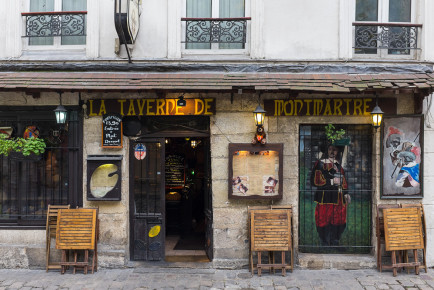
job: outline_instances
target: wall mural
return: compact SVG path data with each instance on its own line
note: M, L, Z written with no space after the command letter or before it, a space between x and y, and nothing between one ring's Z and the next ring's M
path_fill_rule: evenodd
M414 115L412 116L405 116L385 117L382 130L382 172L381 176L382 182L382 198L420 198L423 196L422 185L422 168L423 162L422 155L423 133L422 127L423 125L423 119L421 115Z

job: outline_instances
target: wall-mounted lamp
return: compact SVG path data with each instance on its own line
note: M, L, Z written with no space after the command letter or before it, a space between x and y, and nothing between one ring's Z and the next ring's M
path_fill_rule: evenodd
M255 124L257 127L255 135L252 141L252 144L260 143L262 144L266 144L266 135L264 127L263 127L265 119L265 114L266 112L259 104L253 113L255 121Z
M59 92L59 97L60 103L55 110L54 109L57 124L64 124L66 123L67 115L67 111L63 105L62 107L62 102L61 97L62 99L62 94L63 93Z
M384 112L382 111L378 105L378 98L376 98L376 105L370 114L371 114L372 120L372 124L376 130L381 126L383 116Z
M180 95L178 98L177 102L177 106L179 107L183 107L186 106L186 100L184 99L184 95Z
M190 143L191 148L195 149L201 142L200 140L191 140Z

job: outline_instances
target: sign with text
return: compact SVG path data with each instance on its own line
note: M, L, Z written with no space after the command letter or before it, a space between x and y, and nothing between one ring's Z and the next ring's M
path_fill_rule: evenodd
M369 116L376 104L375 98L315 98L311 99L297 99L275 100L264 100L264 107L266 111L266 116ZM385 113L386 114L396 114L397 103L395 98L378 98L378 104Z
M104 114L102 121L102 147L107 148L122 148L122 117L118 114Z
M175 115L179 116L186 115L214 115L216 110L214 98L205 98L185 99L186 103L186 106L178 106L177 102L178 99L147 99L114 99L88 100L87 105L87 114L89 117L96 116L101 116L109 112L114 112L119 114L122 116L162 116Z

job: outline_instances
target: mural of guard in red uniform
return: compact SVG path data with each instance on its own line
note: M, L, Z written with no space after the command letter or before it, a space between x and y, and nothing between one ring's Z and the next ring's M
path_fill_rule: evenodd
M348 186L344 171L341 164L344 147L329 145L322 150L322 155L316 162L312 171L311 178L312 185L316 187L314 198L316 204L315 213L315 219L317 231L319 235L322 246L338 246L340 238L346 227L346 220L347 206L351 201L350 197L347 193Z

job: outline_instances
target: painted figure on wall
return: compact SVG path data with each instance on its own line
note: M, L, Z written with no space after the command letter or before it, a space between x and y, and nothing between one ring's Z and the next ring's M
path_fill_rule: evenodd
M315 221L317 230L322 246L338 246L340 238L346 227L347 206L351 202L350 195L347 194L348 186L344 171L342 167L342 159L344 147L342 146L327 145L322 150L322 155L316 162L312 171L311 178L312 184L317 188L314 195L314 200L316 204L315 213Z
M421 151L414 141L404 140L404 133L400 129L393 126L389 126L387 131L388 133L386 139L386 148L389 148L390 152L389 151L390 161L394 168L394 170L391 175L393 179L397 171L398 173L395 181L395 185L398 187L416 187L420 185L419 175L421 156Z

